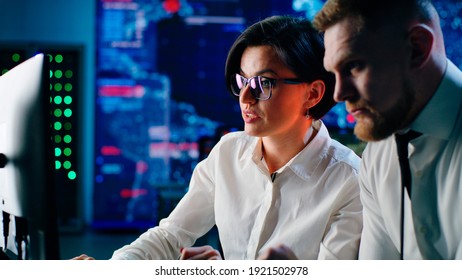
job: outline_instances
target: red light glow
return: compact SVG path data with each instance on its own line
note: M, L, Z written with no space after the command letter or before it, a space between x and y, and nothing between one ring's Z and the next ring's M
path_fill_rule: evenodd
M118 147L112 146L104 146L102 147L101 148L101 154L105 156L116 156L121 155L121 151Z
M177 13L179 10L181 6L180 1L178 0L165 0L163 3L163 7L166 12L171 13Z
M123 198L135 198L141 196L147 195L148 191L145 189L133 189L135 190L127 189L122 189L120 192L120 196Z
M354 117L352 116L354 115L348 114L346 120L347 118L347 122L351 124L353 124L355 121Z
M109 86L104 86L100 87L99 91L99 95L101 96L108 97L113 97L134 98L142 98L145 94L146 91L144 87L139 85L132 86L116 85L107 85Z

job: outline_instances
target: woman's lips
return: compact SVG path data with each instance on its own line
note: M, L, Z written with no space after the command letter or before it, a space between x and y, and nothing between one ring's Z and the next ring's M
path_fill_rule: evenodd
M245 123L251 123L256 121L259 117L255 112L248 110L246 110L242 112L243 119Z

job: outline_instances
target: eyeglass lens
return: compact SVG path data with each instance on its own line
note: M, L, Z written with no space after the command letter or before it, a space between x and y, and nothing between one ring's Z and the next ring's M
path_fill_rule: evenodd
M250 85L250 92L256 99L265 100L269 98L271 94L272 84L270 79L260 76L252 77L248 79L238 74L236 74L234 79L232 79L232 89L234 95L239 96L242 89L248 84Z

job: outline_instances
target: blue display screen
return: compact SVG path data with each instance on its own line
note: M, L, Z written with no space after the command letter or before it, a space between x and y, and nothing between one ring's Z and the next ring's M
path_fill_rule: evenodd
M233 42L245 27L258 20L274 14L290 14L311 17L322 5L324 1L302 0L287 1L201 0L98 0L97 5L97 56L95 138L94 224L95 228L144 228L157 224L159 219L164 215L165 197L169 195L178 199L187 188L193 169L199 160L203 158L221 135L233 130L240 130L242 126L239 104L226 90L224 79L224 69L227 53ZM453 1L433 1L440 12L447 45L447 54L458 66L462 67L462 52L456 47L461 45L462 5ZM339 136L345 143L354 145L357 141L351 132L355 120L346 112L343 104L338 104L323 119L334 136Z

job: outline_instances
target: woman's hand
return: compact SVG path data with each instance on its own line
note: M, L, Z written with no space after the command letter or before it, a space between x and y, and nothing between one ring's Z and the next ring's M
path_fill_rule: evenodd
M298 259L292 250L288 247L282 244L279 244L266 250L263 254L258 257L259 260L296 260Z
M208 245L205 246L197 247L182 248L180 251L181 253L180 260L222 260L222 258L219 252L219 251Z
M82 255L73 258L70 260L95 260L94 258L89 256L85 254L80 254Z

